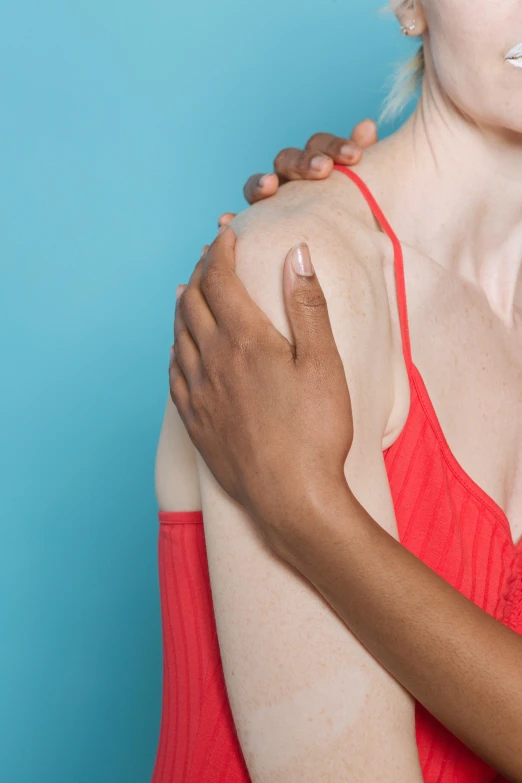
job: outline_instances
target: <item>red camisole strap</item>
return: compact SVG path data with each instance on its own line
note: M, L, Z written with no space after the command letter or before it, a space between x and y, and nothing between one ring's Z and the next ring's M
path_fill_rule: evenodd
M394 253L394 265L398 308L401 332L403 351L407 369L409 375L412 364L411 348L408 319L403 254L401 244L371 192L361 178L352 170L337 163L334 168L349 177L358 187L376 219L392 242Z

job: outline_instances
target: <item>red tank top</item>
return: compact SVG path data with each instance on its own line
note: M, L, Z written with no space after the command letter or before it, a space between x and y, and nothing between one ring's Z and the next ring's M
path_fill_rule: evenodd
M404 355L410 383L411 401L408 419L399 438L384 453L401 543L478 606L514 630L522 634L522 543L514 544L506 514L462 469L448 446L426 388L411 358L402 252L401 245L366 185L351 169L335 165L357 185L376 218L393 243L397 293ZM250 783L228 701L217 638L206 555L202 511L159 512L160 527L158 549L163 641L163 692L160 736L152 783ZM415 702L416 739L424 781L431 783L501 783L502 779L432 716L419 702Z

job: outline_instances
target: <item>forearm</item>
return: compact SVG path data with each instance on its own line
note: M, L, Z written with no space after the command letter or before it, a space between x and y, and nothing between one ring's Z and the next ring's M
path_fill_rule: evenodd
M476 606L401 545L371 518L345 486L330 494L327 503L309 504L304 513L314 516L314 521L305 528L313 533L301 540L289 559L319 591L366 647L408 691L465 744L509 779L522 782L522 638Z

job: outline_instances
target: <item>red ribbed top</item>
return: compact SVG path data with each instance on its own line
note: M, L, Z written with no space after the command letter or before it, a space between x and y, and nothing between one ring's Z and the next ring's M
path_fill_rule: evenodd
M421 375L411 359L402 247L365 183L351 169L335 165L357 185L380 225L393 242L397 293L404 355L410 383L411 401L408 419L399 438L384 454L401 543L468 598L512 629L522 634L522 541L515 546L505 512L462 469L448 446ZM226 692L213 611L201 511L188 512L159 512L159 567L164 656L163 699L160 736L152 783L251 783L240 748ZM416 739L425 783L507 783L416 702Z

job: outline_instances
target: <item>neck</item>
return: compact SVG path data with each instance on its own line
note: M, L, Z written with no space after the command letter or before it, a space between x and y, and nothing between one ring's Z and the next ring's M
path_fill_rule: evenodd
M520 136L471 122L441 100L437 101L425 90L415 111L401 129L367 153L371 169L387 172L385 176L387 194L384 203L388 218L403 243L417 248L441 265L476 285L482 290L492 310L509 326L522 311L522 141Z

